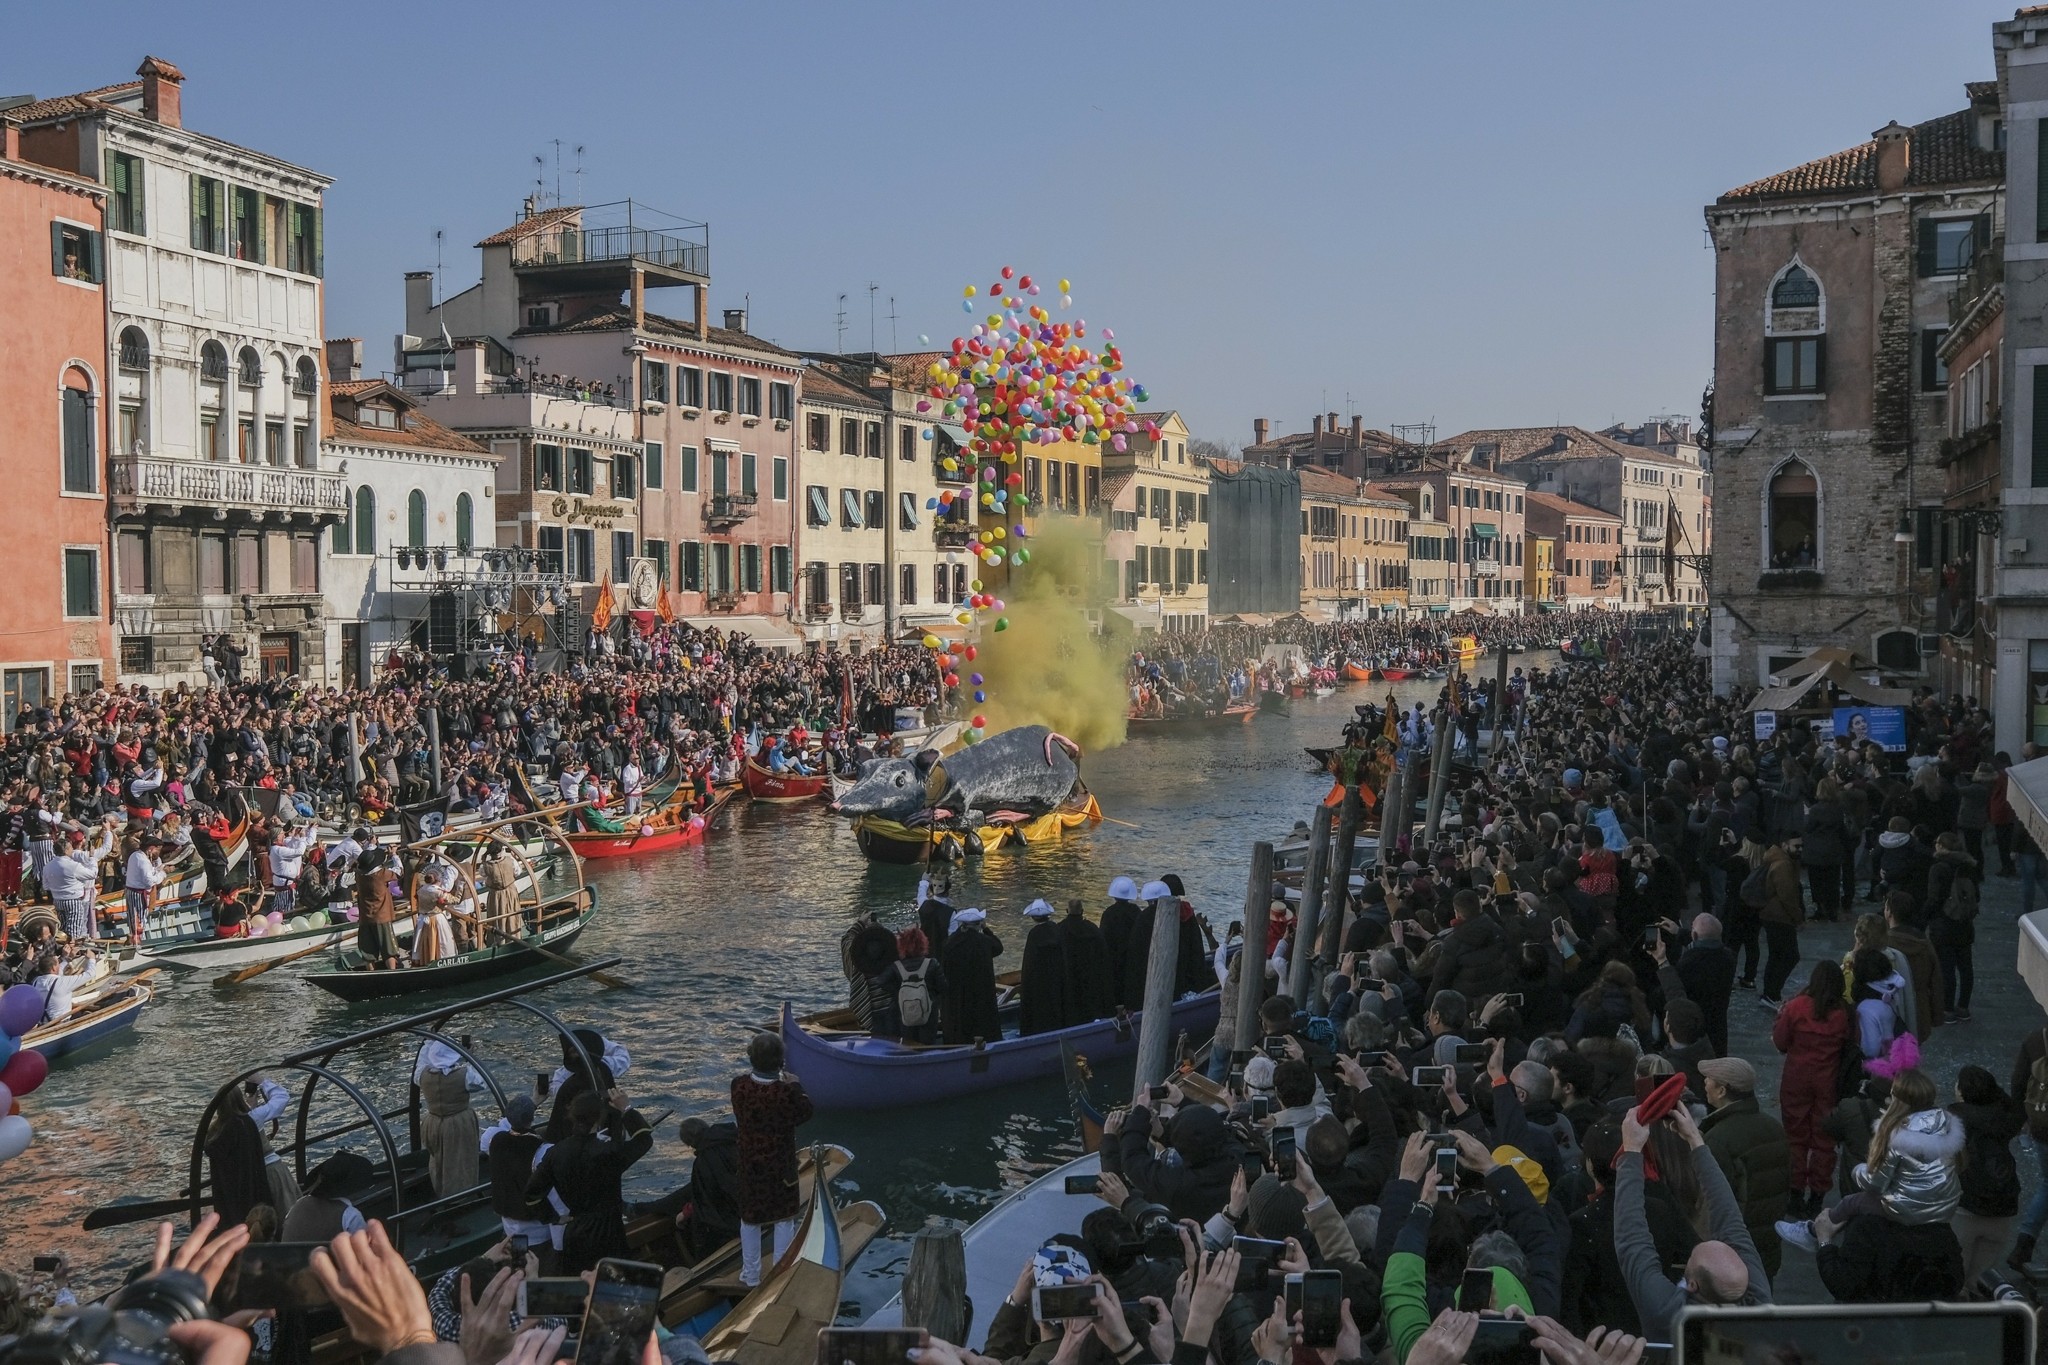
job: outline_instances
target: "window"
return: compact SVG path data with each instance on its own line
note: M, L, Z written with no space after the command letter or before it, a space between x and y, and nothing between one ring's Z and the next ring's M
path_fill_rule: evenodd
M853 563L843 563L840 567L840 579L839 598L842 609L858 610L863 603L861 566Z
M2032 368L2032 428L2030 457L2031 469L2031 487L2048 489L2048 365L2037 365Z
M461 492L456 500L455 527L456 545L459 552L468 553L474 546L474 514L473 501L469 492Z
M630 578L635 539L631 532L615 530L612 534L611 576L614 584L625 584Z
M701 591L703 586L703 548L701 542L679 542L678 547L680 562L680 583L683 590L692 592Z
M615 453L612 459L611 493L615 498L631 500L639 496L639 481L636 457L626 453Z
M676 403L687 408L702 408L703 372L699 367L677 365L674 372Z
M534 446L535 464L535 488L544 491L560 491L563 487L563 472L562 451L560 446L546 443L539 443Z
M565 571L570 580L582 583L595 582L596 576L595 531L587 528L570 528L567 532L567 561Z
M63 490L74 493L93 493L97 491L97 443L94 437L94 398L87 389L73 386L84 379L77 370L67 371L61 397Z
M90 618L99 615L98 572L98 551L88 548L65 548L62 553L64 617L69 618Z
M738 410L742 415L761 416L761 382L758 377L742 376L738 382Z
M425 494L416 488L407 495L407 546L414 548L420 548L426 545L427 512Z
M1125 584L1124 597L1133 598L1137 596L1141 585L1139 561L1135 559L1125 561Z
M734 394L733 374L713 371L710 376L709 408L715 411L731 412L733 410Z
M915 531L918 527L918 506L915 494L910 492L899 492L899 531Z
M323 237L320 208L293 203L287 209L289 232L287 247L286 268L297 273L315 276L321 275L323 268Z
M878 563L871 563L864 567L866 593L865 600L872 605L879 606L885 604L885 567Z
M261 196L253 190L237 187L231 191L231 254L237 259L264 264L265 258Z
M1948 370L1939 353L1948 333L1948 328L1927 327L1921 331L1920 389L1929 392L1946 392L1949 382Z
M1907 672L1920 672L1923 668L1917 635L1913 630L1899 629L1878 634L1874 643L1873 653L1879 668Z
M886 529L886 514L885 495L883 490L866 490L863 496L863 521L866 526L877 529Z
M25 713L44 707L48 700L49 672L43 668L10 668L0 675L0 720L7 732L13 732Z
M846 455L857 455L859 451L859 422L852 418L842 418L840 424L840 440L839 453Z
M769 561L770 567L770 580L769 591L785 595L791 591L793 564L792 547L785 545L775 545L770 547Z
M784 421L792 420L794 415L794 392L793 385L783 382L774 382L769 385L769 415L772 419Z
M331 553L335 555L349 555L353 549L353 510L346 499L342 517L331 526Z
M154 672L153 636L121 636L118 643L118 666L123 675Z
M865 423L865 443L864 452L868 459L884 459L882 425L878 422Z
M916 457L917 433L915 428L908 425L898 427L899 459L906 462L914 461Z
M678 448L680 491L693 493L698 491L698 447L685 445Z
M84 226L61 221L52 221L52 270L56 277L89 283L98 283L104 280L104 263L101 233Z
M830 421L828 417L821 413L811 413L807 415L805 427L805 448L810 451L825 452L829 450Z
M642 372L642 398L647 401L667 402L669 387L669 366L660 360L643 359Z
M643 543L642 555L654 563L657 579L664 589L668 588L670 567L668 542L660 540L648 540Z
M542 572L564 573L566 554L563 528L556 526L539 526L537 530L537 546Z
M844 489L841 493L841 515L840 524L842 529L862 529L864 525L860 490Z
M275 467L281 467L286 463L285 428L283 422L272 421L265 424L265 443L266 457L269 464Z
M741 494L750 497L758 497L757 476L757 457L752 453L741 453Z
M1774 395L1818 393L1822 391L1825 337L1774 337L1766 340L1765 393Z
M789 496L789 461L787 457L778 455L772 458L772 499L778 502L787 501Z
M292 592L302 594L310 594L319 592L318 569L318 536L296 535L290 540L291 560Z
M591 495L594 491L595 485L593 452L586 448L569 447L568 491L574 494Z
M729 481L730 459L726 452L714 449L711 453L711 491L714 497L725 496L729 491Z
M726 593L733 591L732 556L733 546L726 542L713 542L710 547L708 570L708 590L715 593Z
M899 592L898 601L900 605L917 605L917 566L912 563L905 563L900 566L899 575Z
M821 561L811 561L806 564L806 587L804 591L805 604L818 604L829 605L830 595L827 565Z
M111 230L138 235L146 233L144 170L142 161L134 155L108 150L105 155L107 190L106 225Z
M239 594L256 595L267 591L263 550L264 544L260 536L235 536L232 546L233 556L234 591Z
M1803 463L1793 460L1784 465L1771 479L1767 493L1767 543L1770 569L1812 569L1819 565L1817 479Z
M1970 269L1977 250L1988 247L1990 240L1990 217L1986 214L1968 218L1922 219L1918 225L1918 275L1923 278L1940 275L1960 274Z
M761 547L753 542L739 546L740 590L744 592L757 593L761 590Z
M354 524L354 553L361 555L372 555L376 553L376 498L373 489L369 485L358 486L355 494L352 520Z
M148 532L140 530L122 530L115 535L115 546L117 561L117 593L134 597L152 593L150 542Z
M822 485L809 485L806 490L806 525L813 527L829 526L831 522L830 494L828 488Z
M1819 308L1820 292L1818 280L1798 265L1792 265L1778 280L1772 289L1771 304L1774 309Z

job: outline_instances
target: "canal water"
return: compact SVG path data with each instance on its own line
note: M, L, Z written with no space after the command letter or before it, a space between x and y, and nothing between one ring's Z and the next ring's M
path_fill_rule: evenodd
M898 927L910 919L918 869L868 862L846 823L819 807L779 808L738 802L722 815L701 846L639 862L586 865L602 909L575 949L585 957L620 956L630 992L580 981L548 992L544 1002L569 1024L596 1027L632 1053L623 1088L646 1115L721 1112L750 1031L768 1025L786 998L799 1012L846 1003L837 942L846 924L867 909ZM58 1068L24 1106L37 1130L33 1148L7 1166L0 1196L5 1268L23 1270L32 1254L64 1249L92 1287L103 1288L147 1245L147 1225L86 1234L78 1224L88 1210L121 1197L171 1197L184 1187L195 1124L210 1092L229 1073L408 1012L399 1004L346 1004L295 978L296 965L222 991L207 972L169 978L130 1040ZM1032 898L1079 898L1099 910L1112 877L1180 874L1198 911L1220 927L1243 912L1250 844L1284 835L1328 789L1303 749L1336 743L1355 704L1385 693L1358 685L1242 726L1133 740L1081 762L1108 820L1055 845L973 859L954 874L955 904L984 906L1013 966L1027 925L1020 911ZM846 1145L855 1155L841 1192L880 1203L890 1221L846 1282L849 1303L872 1309L893 1294L913 1233L933 1216L970 1221L1004 1192L1078 1152L1062 1086L1054 1081L935 1106L819 1116L801 1136ZM480 1054L510 1090L556 1063L555 1047L533 1023L500 1011L470 1025ZM389 1108L402 1104L416 1045L396 1038L370 1048L348 1071ZM670 1120L628 1183L628 1197L652 1197L683 1178L688 1159ZM1438 682L1396 685L1402 704L1436 695ZM338 1105L318 1110L314 1124L347 1121ZM1556 655L1532 652L1514 662L1550 668Z

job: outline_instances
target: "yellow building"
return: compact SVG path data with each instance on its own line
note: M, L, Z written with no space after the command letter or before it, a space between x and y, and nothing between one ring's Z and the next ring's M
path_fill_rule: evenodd
M1204 460L1188 451L1189 434L1178 412L1141 414L1159 427L1158 439L1142 435L1126 436L1126 450L1104 449L1101 502L1105 583L1110 606L1140 629L1201 629L1208 615L1209 539L1209 469Z
M1398 619L1406 615L1409 599L1408 573L1410 505L1397 494L1368 483L1363 486L1356 521L1354 576L1362 593L1366 616L1372 618L1387 617Z
M1553 537L1531 533L1525 538L1528 549L1525 573L1525 596L1539 605L1561 600L1563 594L1554 569L1556 541Z

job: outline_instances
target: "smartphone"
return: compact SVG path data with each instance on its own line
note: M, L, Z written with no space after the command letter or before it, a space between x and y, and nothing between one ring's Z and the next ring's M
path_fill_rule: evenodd
M1491 1048L1483 1044L1460 1044L1455 1047L1454 1062L1457 1066L1466 1066L1483 1067L1488 1063L1491 1053Z
M549 1095L551 1088L551 1073L547 1071L538 1071L536 1075L536 1081L535 1092L538 1097L544 1098Z
M521 1318L550 1318L580 1320L586 1311L590 1288L580 1276L565 1277L546 1277L522 1280L519 1290L518 1311Z
M664 1268L656 1265L606 1257L597 1263L574 1358L577 1365L637 1365L654 1326Z
M1288 1275L1289 1317L1298 1311L1301 1317L1301 1344L1308 1347L1327 1348L1335 1346L1342 1326L1343 1274L1336 1270L1315 1270L1302 1274Z
M1119 1304L1127 1324L1134 1331L1156 1325L1156 1314L1152 1306L1139 1300L1122 1299Z
M1292 1182L1298 1174L1296 1141L1293 1131L1289 1128L1275 1132L1271 1141L1271 1164L1275 1175L1283 1182Z
M1525 1318L1481 1317L1470 1346L1464 1358L1468 1365L1544 1365L1543 1358L1534 1345L1534 1329Z
M1674 1326L1674 1342L1683 1360L1795 1360L1821 1362L1876 1360L1955 1359L1994 1365L2024 1365L2034 1359L2033 1306L2022 1300L2001 1300L1987 1303L1843 1304L1760 1307L1687 1307Z
M1167 1100L1169 1087L1165 1084L1157 1084L1148 1088L1148 1097L1155 1102Z
M1275 1061L1287 1059L1290 1055L1286 1046L1286 1035L1269 1035L1262 1038L1259 1051Z
M1520 993L1504 993L1501 998L1504 1007L1521 1008L1524 1004L1524 995Z
M1646 928L1644 932L1643 946L1647 949L1657 946L1661 940L1661 930L1653 925Z
M329 1303L326 1292L310 1268L310 1255L325 1243L252 1243L238 1256L229 1303L232 1311L259 1309L301 1310L322 1307Z
M1419 1088L1427 1088L1440 1087L1452 1068L1445 1066L1421 1066L1413 1069L1410 1074L1412 1083Z
M1099 1191L1099 1174L1073 1175L1064 1178L1064 1193L1071 1195L1096 1195Z
M32 1265L32 1270L37 1273L52 1274L58 1273L63 1267L62 1257L58 1255L38 1255L33 1258Z
M1561 937L1569 938L1571 934L1571 926L1564 917L1554 917L1551 923L1554 933Z
M524 1234L512 1234L507 1237L509 1257L512 1263L517 1264L522 1263L529 1250L529 1240Z
M1287 1253L1284 1241L1253 1238L1244 1236L1235 1236L1232 1240L1232 1248L1246 1261L1276 1262Z
M1242 1093L1244 1089L1244 1071L1242 1067L1234 1067L1227 1073L1226 1086L1235 1093Z
M1032 1299L1034 1320L1042 1322L1095 1318L1099 1316L1099 1300L1096 1288L1091 1282L1077 1285L1039 1286L1034 1288Z
M1457 1166L1458 1148L1446 1146L1436 1149L1436 1170L1440 1187L1451 1182L1455 1177Z
M1362 993L1378 993L1385 989L1386 983L1382 978L1364 977L1358 980L1355 990Z
M1477 1269L1468 1268L1463 1275L1457 1297L1458 1311L1470 1313L1482 1313L1491 1308L1494 1289L1494 1277L1491 1268Z
M915 1329L865 1328L845 1328L827 1327L817 1333L816 1365L901 1365L911 1351L926 1346L930 1339L926 1331Z
M1270 1116L1271 1112L1271 1099L1263 1095L1255 1095L1249 1100L1251 1117L1254 1121L1261 1120Z

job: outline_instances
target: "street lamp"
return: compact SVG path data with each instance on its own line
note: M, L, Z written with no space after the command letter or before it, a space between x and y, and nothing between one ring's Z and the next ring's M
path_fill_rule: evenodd
M1901 511L1893 539L1896 545L1910 545L1915 540L1909 512Z

